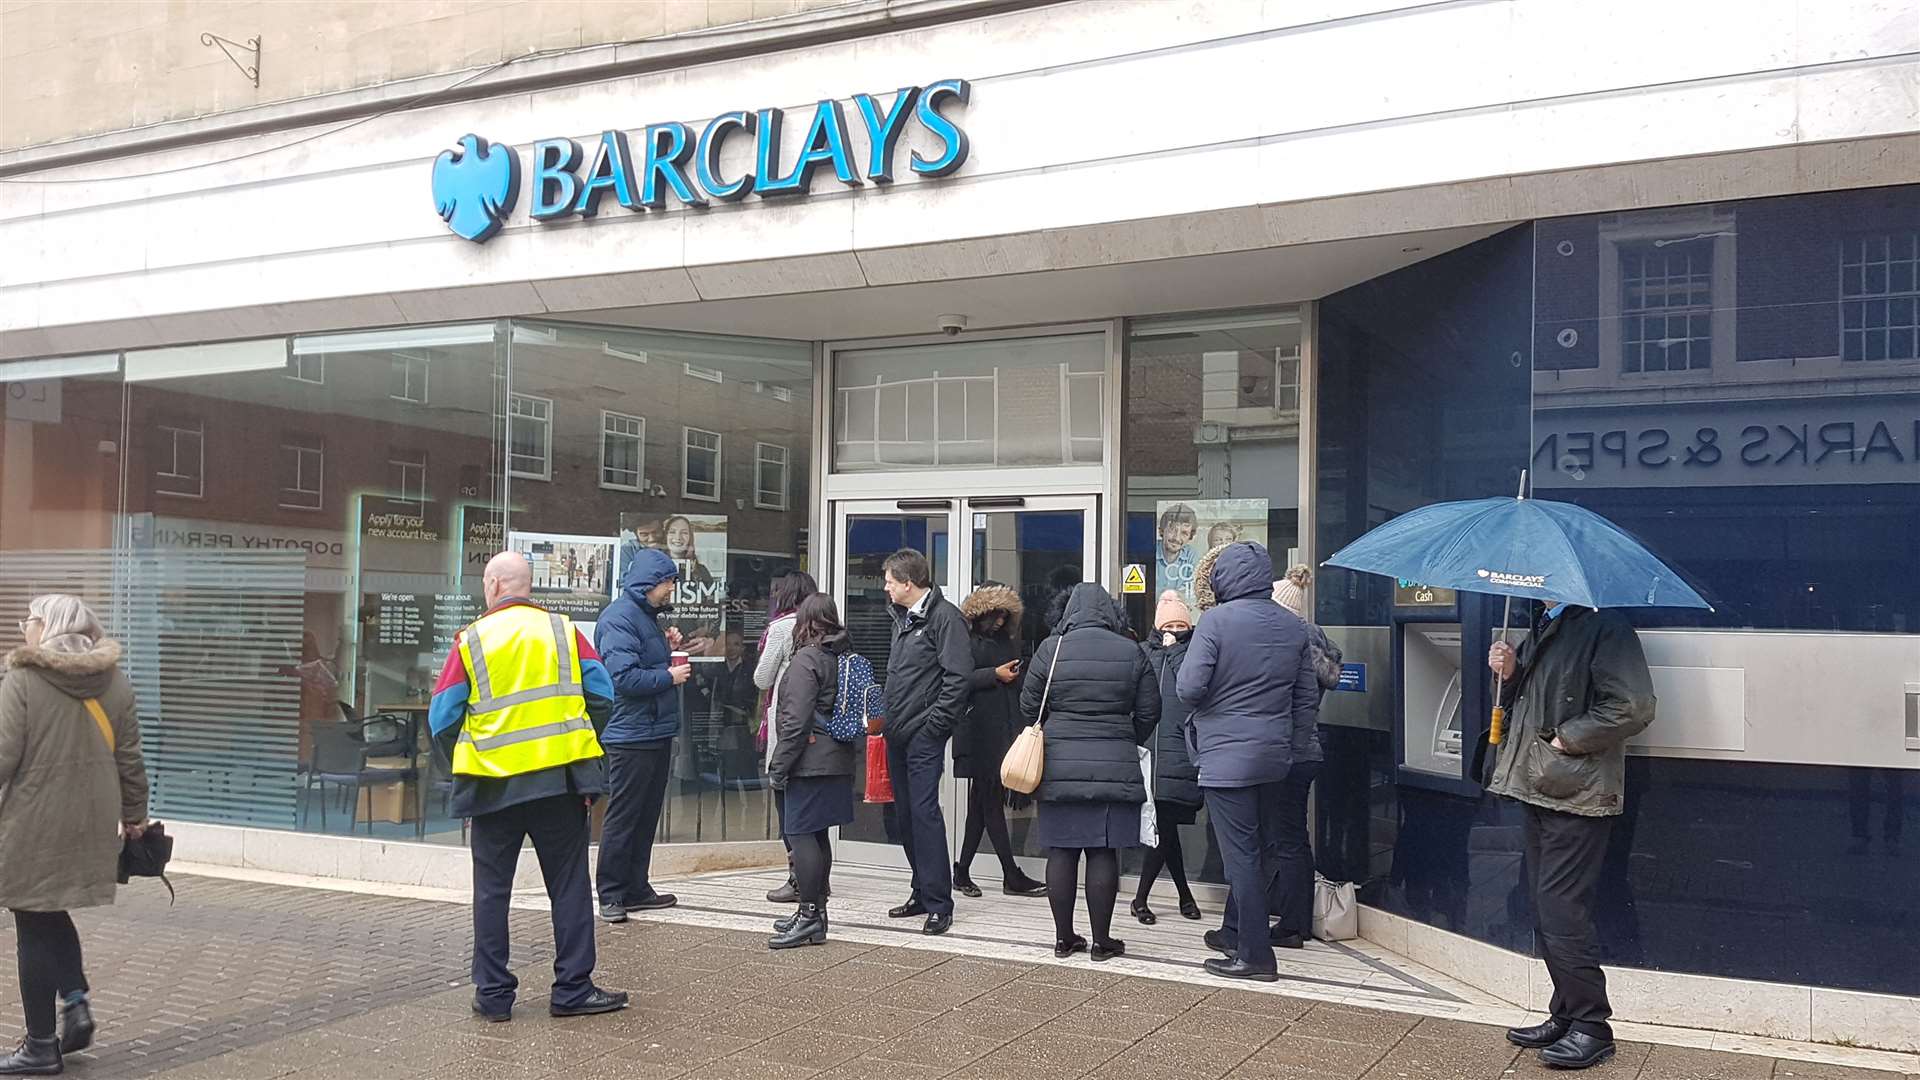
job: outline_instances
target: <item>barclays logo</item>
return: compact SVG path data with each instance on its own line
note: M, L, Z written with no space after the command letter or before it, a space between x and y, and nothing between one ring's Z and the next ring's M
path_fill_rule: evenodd
M817 102L797 160L783 176L781 169L785 113L778 108L722 113L697 132L686 123L670 122L647 125L638 159L625 131L611 130L601 134L590 161L579 143L570 138L543 139L532 146L533 221L549 222L569 217L594 218L607 195L632 212L663 210L669 193L683 206L703 209L715 202L736 202L752 194L763 200L807 194L816 171L827 167L847 187L894 183L896 148L911 124L938 143L937 153L910 152L908 169L927 180L951 175L966 162L971 146L965 130L940 111L944 100L966 105L972 88L966 80L948 79L926 85L901 87L887 106L868 93L851 98L867 143L864 156L856 152L845 107L836 99ZM459 140L460 149L441 152L432 166L432 192L436 209L455 234L479 244L497 233L517 205L522 167L515 149L469 133ZM734 176L722 176L721 153L728 138L752 139L751 167Z

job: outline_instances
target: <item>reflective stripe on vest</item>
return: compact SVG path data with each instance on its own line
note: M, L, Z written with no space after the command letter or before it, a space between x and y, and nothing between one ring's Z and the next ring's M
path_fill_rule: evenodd
M459 648L472 692L465 724L454 749L453 772L458 775L501 778L529 773L601 756L601 749L587 716L575 631L568 619L528 605L514 605L482 617L463 632Z

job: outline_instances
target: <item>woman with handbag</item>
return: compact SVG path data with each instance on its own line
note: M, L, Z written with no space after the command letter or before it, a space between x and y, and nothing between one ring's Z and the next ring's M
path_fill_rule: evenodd
M1094 960L1103 961L1124 954L1124 944L1111 936L1111 918L1118 893L1119 849L1141 844L1142 807L1149 799L1137 749L1151 737L1161 715L1159 684L1137 643L1124 633L1124 617L1115 601L1097 583L1075 585L1055 633L1036 650L1023 687L1022 712L1042 726L1044 759L1037 791L1039 843L1049 848L1046 887L1056 927L1056 955L1063 958L1088 948L1088 941L1074 932L1075 880L1082 853L1086 859L1086 890Z
M1162 715L1153 755L1154 789L1151 794L1155 804L1159 844L1145 855L1136 894L1129 909L1142 925L1153 925L1159 920L1147 904L1149 893L1163 867L1176 888L1180 914L1191 921L1203 918L1187 879L1179 826L1194 824L1202 800L1196 768L1186 748L1184 727L1190 711L1178 698L1176 691L1179 670L1193 632L1193 614L1177 589L1164 591L1156 608L1154 632L1142 647L1161 689Z
M770 763L776 746L773 689L795 654L794 637L797 609L806 598L819 592L815 578L803 571L792 571L775 580L770 589L770 621L760 640L753 681L764 694L759 712L759 729L757 735L764 763ZM776 904L797 903L798 895L789 845L789 873L787 883L767 893L767 901ZM775 812L784 821L784 793L774 788ZM783 824L781 836L784 844L786 840Z
M1018 680L1020 647L1012 632L1024 616L1024 605L1013 588L990 580L967 596L960 607L968 626L974 667L968 682L968 709L952 743L955 778L967 779L969 795L961 848L954 869L954 887L968 897L980 897L981 891L970 877L970 867L984 837L991 840L1002 868L1002 892L1015 896L1045 896L1046 885L1031 878L1016 863L1006 816L1007 791L1000 781L999 770L1020 724Z
M778 949L825 943L828 927L826 909L832 860L829 830L854 821L853 780L857 744L835 740L826 728L826 719L834 713L839 687L839 660L852 646L832 598L817 592L802 601L797 613L793 641L797 651L779 681L774 704L778 738L769 770L769 784L785 794L782 828L792 855L799 905L793 917L778 921L768 947Z
M87 1048L95 1034L79 938L69 910L113 904L122 842L145 834L148 789L132 689L120 668L121 646L105 638L96 616L76 596L48 595L34 599L20 628L27 644L10 654L0 692L0 816L0 904L13 912L26 1035L12 1054L0 1060L0 1075L54 1075L63 1071L63 1056Z

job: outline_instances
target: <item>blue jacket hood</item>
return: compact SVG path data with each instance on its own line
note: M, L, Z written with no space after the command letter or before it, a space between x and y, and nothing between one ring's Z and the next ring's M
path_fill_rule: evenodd
M622 585L623 590L634 602L645 604L647 593L662 582L677 577L678 569L672 558L662 551L651 548L642 548L635 559L624 571Z
M1267 549L1254 541L1233 543L1218 555L1212 568L1212 588L1219 603L1269 594L1272 588L1272 563Z

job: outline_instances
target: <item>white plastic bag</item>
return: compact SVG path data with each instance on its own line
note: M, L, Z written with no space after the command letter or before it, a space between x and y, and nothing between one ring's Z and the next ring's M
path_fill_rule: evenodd
M1313 936L1321 941L1340 941L1358 938L1358 908L1355 884L1351 882L1332 882L1316 872L1314 885Z
M1139 841L1146 847L1157 847L1159 843L1156 806L1151 796L1154 789L1152 757L1150 751L1144 746L1136 747L1144 783L1149 796L1141 808Z

